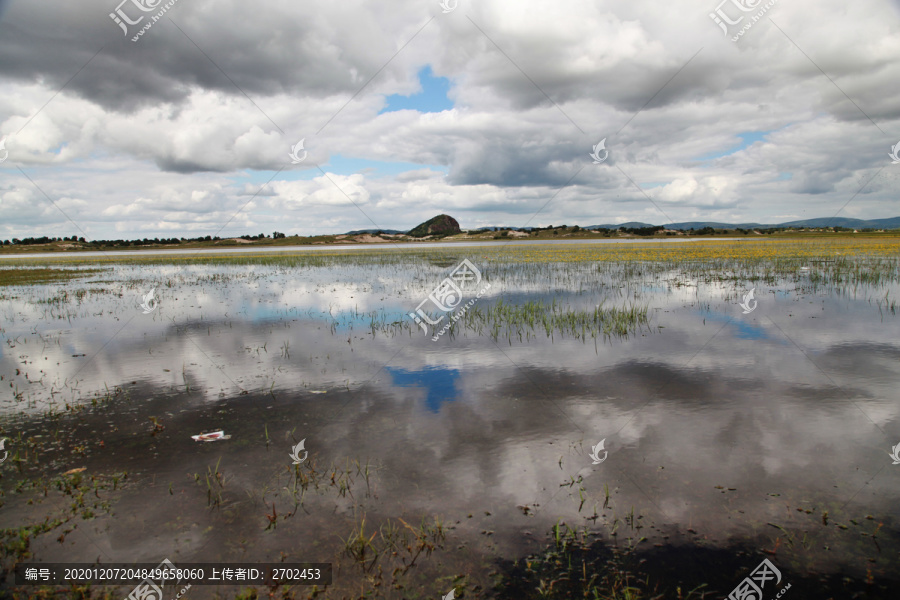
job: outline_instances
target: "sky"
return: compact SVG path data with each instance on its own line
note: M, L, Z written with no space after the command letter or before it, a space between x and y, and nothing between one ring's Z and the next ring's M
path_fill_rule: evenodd
M774 223L817 217L883 218L900 216L900 160L889 156L900 139L900 0L685 0L680 2L589 0L415 0L369 1L223 0L0 0L0 238L77 235L92 239L339 233L357 229L408 229L440 213L451 214L463 228L701 221Z

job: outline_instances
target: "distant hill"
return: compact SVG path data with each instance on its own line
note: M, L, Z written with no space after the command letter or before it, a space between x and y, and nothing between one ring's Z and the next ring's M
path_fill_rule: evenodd
M441 214L417 226L409 231L408 235L412 237L423 237L431 235L438 235L443 236L461 233L459 223L452 217L445 214Z
M782 226L819 227L830 226L838 226L852 228L896 229L900 227L900 217L891 218L864 220L849 218L817 218L783 223Z
M856 229L870 228L875 229L900 229L900 217L866 220L837 217L833 218L826 217L786 222L777 224L743 223L703 222L686 222L663 224L667 229L680 230L699 229L710 227L717 229L762 229L786 227L842 227ZM619 224L608 224L587 226L586 229L617 229L621 227L629 228L650 227L654 225L638 222L631 222Z
M343 235L353 235L374 234L380 232L384 234L392 235L406 233L400 230L384 229L365 229L363 230L355 230L347 232Z
M654 225L646 223L640 222L625 222L627 223L616 224L594 225L590 226L586 226L585 229L617 229L621 227L628 228L632 228L653 227Z

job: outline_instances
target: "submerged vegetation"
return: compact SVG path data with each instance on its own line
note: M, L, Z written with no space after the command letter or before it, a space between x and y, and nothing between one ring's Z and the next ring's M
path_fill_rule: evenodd
M515 598L525 600L582 598L592 600L645 600L671 597L680 600L699 600L714 596L705 593L706 584L700 584L689 590L676 589L673 596L664 595L649 574L643 572L637 550L640 543L647 538L630 539L625 545L611 544L604 541L587 527L573 528L563 522L558 522L552 527L549 546L543 551L513 562L505 567L505 576L497 586L500 598Z
M63 283L90 276L105 271L101 269L24 268L0 268L0 286L29 285L56 283Z
M502 332L507 339L516 338L520 341L527 340L541 330L550 338L557 332L577 339L596 338L598 334L608 337L625 337L648 325L647 307L629 306L621 308L605 308L599 304L592 310L574 310L563 306L557 302L531 301L513 305L504 303L501 299L483 309L477 305L468 310L463 318L464 326L481 334L487 329L495 342Z

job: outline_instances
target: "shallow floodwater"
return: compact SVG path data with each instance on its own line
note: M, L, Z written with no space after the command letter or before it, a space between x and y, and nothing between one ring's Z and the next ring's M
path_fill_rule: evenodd
M98 493L111 504L58 539L59 529L30 541L35 561L171 562L333 562L336 596L360 592L370 574L347 555L345 542L358 529L371 536L386 522L413 529L438 517L447 531L441 549L417 559L406 588L438 598L465 576L473 594L486 594L496 565L542 551L556 522L593 530L603 539L659 548L749 546L757 552L742 561L748 573L766 555L788 575L843 573L854 579L897 576L900 470L888 454L900 440L900 320L879 299L900 293L897 282L851 288L815 284L817 267L771 282L696 281L675 269L641 272L626 265L493 263L479 267L490 288L473 306L556 302L577 311L636 305L647 306L649 320L624 337L537 328L459 328L434 340L408 316L458 264L462 254L433 262L352 263L296 268L250 264L122 265L65 285L2 288L0 364L3 436L11 453L32 443L29 462L2 464L4 499L0 527L12 528L63 508L52 496L11 493L11 480L87 467L82 476L128 472L121 485ZM700 569L679 574L688 589L711 579L738 582L747 574L709 574ZM191 435L222 429L231 439L210 443L194 442ZM310 456L295 470L290 453L302 439ZM156 303L148 314L139 306L152 287ZM755 284L750 312L739 305ZM198 598L213 593L216 587L192 588ZM417 597L394 589L384 597ZM647 572L666 568L651 561Z
M91 251L43 253L29 253L27 258L59 258L64 255L78 258L127 257L178 255L211 255L256 254L320 252L349 251L445 249L463 247L489 247L526 245L619 244L660 244L702 242L706 240L698 238L677 238L647 239L631 238L629 239L586 239L564 240L511 240L507 242L487 241L473 241L394 243L390 242L359 244L327 244L298 246L234 248L166 249L141 249L117 251ZM24 255L8 254L0 254L0 259L21 259ZM714 238L718 241L748 241L754 238Z

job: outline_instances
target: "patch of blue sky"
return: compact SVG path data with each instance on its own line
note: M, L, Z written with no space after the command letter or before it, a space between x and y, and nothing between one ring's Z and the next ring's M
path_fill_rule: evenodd
M736 153L749 147L756 142L765 141L768 134L772 133L772 131L752 131L750 132L742 132L735 135L742 140L737 145L723 151L715 152L693 159L699 161L709 161Z
M446 165L423 164L400 161L384 161L343 156L338 154L331 156L325 164L319 166L326 172L345 176L361 173L369 177L391 177L410 171L429 169L446 174L450 171ZM274 179L275 171L248 171L239 176L234 183L242 188L249 184L251 188L251 194L271 180L278 181L309 181L322 176L322 172L317 168L312 169L292 170L281 171Z
M421 113L435 113L453 109L453 103L447 96L450 86L449 78L434 76L430 65L426 65L417 74L421 90L414 94L407 96L395 94L386 97L385 106L378 114L405 110L414 110Z
M365 173L371 176L395 176L405 172L427 168L444 173L448 173L448 167L440 165L428 165L398 161L382 161L366 159L346 157L339 155L333 155L323 167L329 172L344 175L359 173Z

